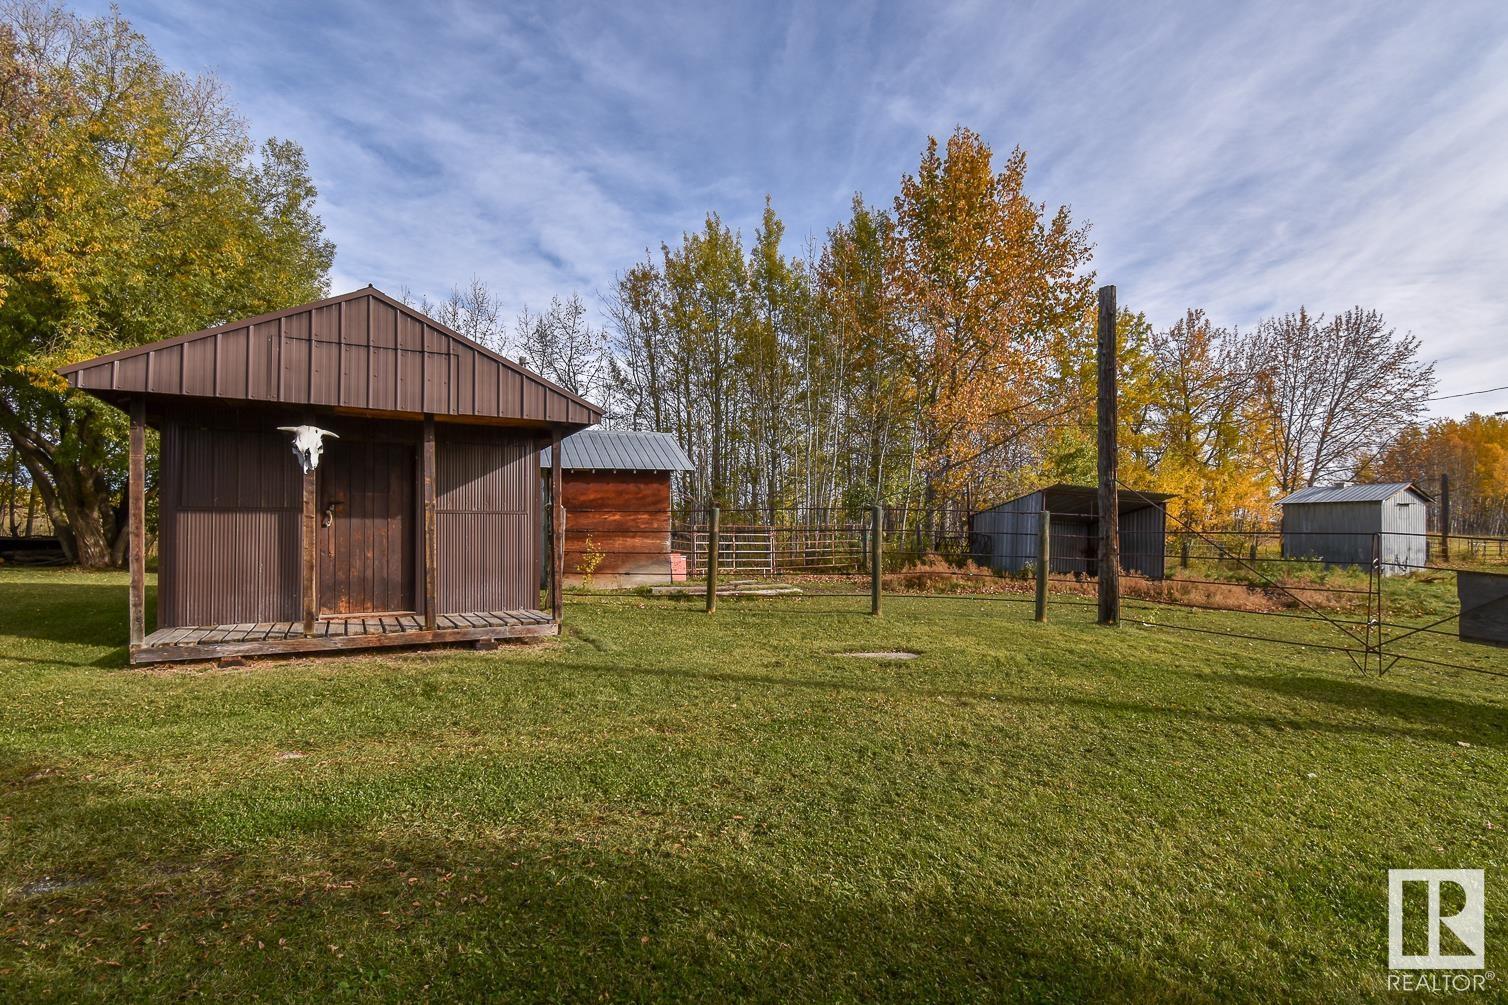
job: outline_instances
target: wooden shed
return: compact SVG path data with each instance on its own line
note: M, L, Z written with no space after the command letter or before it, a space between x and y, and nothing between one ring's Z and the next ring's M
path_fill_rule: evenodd
M539 450L601 419L601 409L369 286L356 292L99 357L61 369L72 385L130 414L130 659L134 663L440 643L559 633L561 541L543 507ZM156 629L146 634L144 611L145 427L161 431ZM553 570L550 610L541 610L540 581L545 568ZM311 470L295 448L295 435L316 461Z
M1098 567L1098 490L1093 487L1059 483L972 514L970 521L970 548L976 562L1001 572L1020 572L1037 565L1039 521L1044 512L1049 514L1049 572L1097 576ZM1159 580L1165 576L1166 524L1166 503L1173 495L1125 490L1118 493L1121 563L1123 570Z
M673 474L692 471L694 466L674 437L668 433L588 429L569 436L561 443L562 487L566 532L564 567L566 582L581 581L588 572L595 585L628 587L683 578L685 571L671 551ZM542 466L550 466L554 452L547 450L542 456Z
M1427 565L1427 510L1433 498L1412 482L1315 486L1303 488L1279 500L1284 558L1310 558L1331 565L1369 567L1373 559L1375 542L1385 575L1401 574Z

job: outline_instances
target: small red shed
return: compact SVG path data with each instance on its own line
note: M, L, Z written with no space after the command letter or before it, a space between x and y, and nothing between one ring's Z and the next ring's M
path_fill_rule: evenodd
M61 369L71 385L130 413L130 660L135 663L437 643L559 633L562 540L544 511L538 452L602 418L601 409L369 286L363 290L91 359ZM158 593L155 631L145 631L145 428L160 430ZM550 609L541 611L540 582L545 568L553 571Z
M672 475L693 470L693 465L675 438L669 433L588 429L563 439L561 452L565 537L564 572L566 581L580 583L589 575L594 585L628 587L683 578L684 566L677 570L671 548L672 508ZM542 465L548 467L554 458L551 450L542 453Z

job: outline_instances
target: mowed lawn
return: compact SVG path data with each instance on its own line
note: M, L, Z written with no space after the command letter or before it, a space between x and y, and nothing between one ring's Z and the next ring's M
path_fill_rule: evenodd
M1336 1000L1386 997L1386 869L1470 866L1487 870L1488 962L1499 997L1508 984L1508 680L1400 667L1385 678L1359 676L1342 655L1140 627L1095 628L1088 608L1062 606L1040 627L1023 604L894 598L876 621L857 597L729 601L711 618L690 603L586 597L567 604L568 636L542 645L210 669L124 670L125 585L122 576L0 569L0 1000L140 998L604 1000ZM882 664L839 655L851 650L911 649L920 659ZM1508 669L1508 653L1471 649L1474 661Z

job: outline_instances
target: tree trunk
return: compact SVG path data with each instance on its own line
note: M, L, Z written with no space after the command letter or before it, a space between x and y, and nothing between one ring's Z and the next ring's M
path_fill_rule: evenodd
M123 548L116 548L123 506L121 485L113 484L108 471L93 461L79 459L85 452L78 446L105 436L105 431L94 427L86 413L72 412L60 399L54 407L58 440L70 443L66 452L17 414L4 399L0 399L0 427L7 433L39 496L66 558L89 570L118 566L124 555Z

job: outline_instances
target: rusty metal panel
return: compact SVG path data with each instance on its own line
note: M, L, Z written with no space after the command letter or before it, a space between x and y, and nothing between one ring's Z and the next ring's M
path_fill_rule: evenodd
M158 626L165 627L289 620L299 616L299 518L300 502L298 469L282 436L271 431L213 429L172 422L162 428L160 495Z
M442 431L436 455L437 553L437 600L441 613L532 608L538 605L539 539L535 531L539 507L539 475L535 440L504 431L485 435L475 429Z

